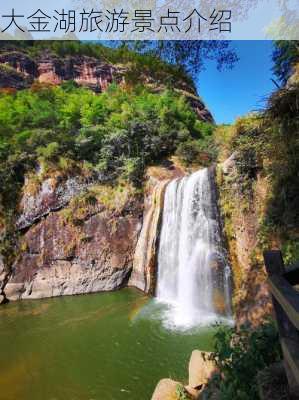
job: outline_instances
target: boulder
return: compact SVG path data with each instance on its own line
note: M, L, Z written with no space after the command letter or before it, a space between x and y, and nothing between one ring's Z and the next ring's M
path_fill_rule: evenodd
M170 379L161 379L157 385L151 400L177 400L176 392L178 384L180 386L179 382L174 381Z
M5 279L6 275L4 263L2 255L0 255L0 289L1 287L2 281Z
M3 257L0 254L0 304L4 303L6 300L4 292L4 288L7 280L7 276L8 274L5 268Z
M193 350L189 363L189 387L196 389L199 389L204 386L215 373L217 373L217 368L214 362L208 359L211 353L206 352L202 352L198 350Z
M224 175L229 175L233 173L235 169L236 163L236 158L237 154L235 151L232 155L221 164L222 171Z

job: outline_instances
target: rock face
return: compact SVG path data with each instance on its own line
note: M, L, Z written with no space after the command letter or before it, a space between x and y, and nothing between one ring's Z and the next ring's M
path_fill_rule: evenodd
M25 52L11 50L0 53L0 89L7 88L21 89L30 87L34 81L42 83L57 85L70 80L74 81L79 85L87 87L97 92L104 92L112 82L123 85L126 81L126 74L129 67L127 66L114 65L103 60L88 56L68 55L64 57L59 57L48 50L44 51L34 58L29 57ZM177 83L177 90L184 95L196 112L199 118L204 121L213 122L213 117L203 102L196 94L194 88L182 81ZM148 74L145 73L139 77L140 81L151 87L157 87L157 90L162 90L166 87L162 82L158 82Z
M200 388L204 385L208 383L211 378L217 371L216 367L213 361L209 360L210 354L206 352L202 352L198 350L193 350L189 363L189 387L196 389Z
M70 199L76 204L82 196L82 188L86 189L84 185L75 188L64 180L61 184L53 180L53 186L46 180L40 191L30 197L31 201L26 200L26 192L23 197L22 204L26 205L21 213L19 226L23 228L23 235L21 239L19 255L13 265L9 280L4 289L5 294L8 300L49 297L112 290L119 288L127 282L132 268L133 257L141 224L142 208L141 198L128 198L119 209L110 209L95 198L91 203L84 203L81 207L67 204ZM56 194L64 192L64 198ZM65 190L66 187L72 187L72 190ZM63 206L62 210L56 211Z
M154 293L155 287L155 275L154 271L155 269L158 243L158 235L160 228L163 205L164 193L168 181L164 180L155 184L152 194L145 197L145 205L142 229L137 244L133 261L133 270L130 278L129 285L138 288L146 293Z
M26 233L24 238L27 248L14 265L10 279L5 288L6 297L10 300L47 297L111 290L116 289L123 285L128 277L132 267L132 258L137 237L139 222L138 218L130 216L115 216L103 211L87 219L79 229L73 228L70 224L64 225L63 218L59 213L52 213Z
M133 261L133 270L129 282L129 286L133 286L147 293L154 294L156 283L156 279L157 273L156 269L157 263L157 253L159 242L159 235L162 218L164 195L167 184L172 179L182 177L186 172L173 161L167 161L164 166L149 168L147 175L147 183L145 191L144 203L143 222L136 248Z
M155 390L151 399L152 400L176 400L177 398L176 394L176 390L179 384L179 382L174 381L170 379L162 379L158 384Z
M145 197L127 187L118 192L107 184L97 182L93 176L89 177L78 175L68 177L52 171L51 176L39 177L40 183L36 184L36 177L27 177L23 189L17 225L21 235L18 254L9 274L0 263L0 300L34 299L48 297L112 290L119 288L127 284L153 294L155 286L156 267L156 255L165 186L169 180L184 175L184 170L172 161L167 161L163 167L153 167L148 170ZM108 192L101 193L107 187ZM108 205L104 199L109 199Z
M23 194L20 205L20 215L16 223L18 229L23 229L28 227L52 211L58 210L67 205L70 200L81 193L85 192L90 185L94 183L94 179L77 176L65 179L59 176L57 177L53 177L43 180L39 187L32 193L26 188L31 185L30 180L26 180L23 190Z
M28 247L13 266L12 274L5 288L6 297L10 300L29 298L37 298L112 290L120 287L126 282L132 267L132 258L138 233L139 219L131 216L117 217L105 212L101 212L86 219L80 230L73 228L69 225L64 225L62 217L59 213L52 213L25 234L25 242Z
M0 54L0 64L6 65L15 70L23 80L23 87L29 86L35 79L40 83L60 84L64 81L71 80L75 81L80 85L87 86L94 90L96 89L100 91L106 90L109 84L114 80L120 82L122 78L123 69L114 67L114 66L91 57L83 56L69 56L62 58L45 51L41 56L34 60L25 54L18 51L13 51ZM0 81L0 87L7 87L9 84L5 81Z
M233 299L236 321L238 325L249 324L255 326L261 323L264 317L271 314L272 304L266 281L266 275L261 251L258 246L258 240L259 224L263 214L263 208L266 204L267 186L267 180L258 174L252 182L254 183L251 189L251 196L246 199L247 202L246 207L242 206L244 203L240 189L240 185L239 180L242 179L236 167L236 159L238 156L235 152L231 157L221 164L218 185L221 201L222 211L228 214L223 216L226 228L229 233L228 244L235 284ZM226 211L229 206L229 212Z
M1 305L4 301L5 303L6 298L3 290L6 284L8 278L8 274L5 268L4 262L2 257L0 254L0 303Z

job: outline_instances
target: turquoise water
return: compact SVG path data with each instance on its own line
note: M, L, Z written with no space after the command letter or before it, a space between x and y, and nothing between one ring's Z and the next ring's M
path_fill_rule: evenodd
M193 349L212 350L212 329L206 328L183 332L166 328L163 323L163 313L160 305L133 289L126 289L116 292L11 303L0 308L0 400L149 400L156 384L161 378L170 377L177 380L186 380L190 355Z

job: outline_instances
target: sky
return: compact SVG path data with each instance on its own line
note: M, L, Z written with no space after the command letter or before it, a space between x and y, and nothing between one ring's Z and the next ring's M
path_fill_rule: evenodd
M199 74L197 82L197 86L199 94L202 98L218 124L225 123L232 123L236 118L249 112L261 109L265 103L267 96L276 88L271 78L275 79L271 70L272 65L272 61L271 57L273 48L273 42L269 41L232 41L231 44L238 56L239 60L232 70L227 69L223 71L218 71L215 62L206 62L206 69Z

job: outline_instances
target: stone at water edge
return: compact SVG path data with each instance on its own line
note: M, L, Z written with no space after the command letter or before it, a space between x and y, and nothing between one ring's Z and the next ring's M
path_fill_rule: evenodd
M151 400L177 400L176 392L177 388L177 386L181 384L180 383L172 380L170 379L164 379L160 380L156 387L152 397Z
M217 373L217 368L214 362L208 359L211 353L207 352L203 352L195 349L192 353L189 363L189 386L192 388L201 388L201 386L205 385L214 374Z
M4 288L6 281L7 276L7 272L5 269L3 258L0 254L0 303L1 304L5 302L5 298L4 294L2 294L1 293L3 293L3 288Z

